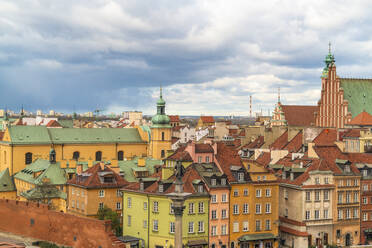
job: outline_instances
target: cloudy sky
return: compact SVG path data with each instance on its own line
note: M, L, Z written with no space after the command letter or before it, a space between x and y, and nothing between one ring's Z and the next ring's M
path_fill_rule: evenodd
M353 1L352 5L344 1L284 1L168 0L124 0L120 1L98 0L32 0L0 0L0 108L6 107L18 111L22 104L29 110L54 110L66 112L78 112L91 111L97 108L117 112L128 110L141 110L147 115L155 112L154 104L159 93L159 84L163 85L165 99L167 103L167 113L178 114L249 115L249 96L253 95L253 112L262 110L265 114L274 107L277 97L277 88L281 88L282 102L286 104L316 104L320 94L320 78L324 58L328 51L328 42L332 41L332 49L335 55L338 74L343 77L372 77L372 24L372 3L368 1Z

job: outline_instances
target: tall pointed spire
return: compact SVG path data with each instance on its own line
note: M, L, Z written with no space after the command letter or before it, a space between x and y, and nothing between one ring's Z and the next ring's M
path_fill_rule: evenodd
M280 103L280 87L278 87L278 103Z
M329 54L331 54L331 43L330 40L328 46L329 44Z
M162 100L162 84L160 84L160 97Z

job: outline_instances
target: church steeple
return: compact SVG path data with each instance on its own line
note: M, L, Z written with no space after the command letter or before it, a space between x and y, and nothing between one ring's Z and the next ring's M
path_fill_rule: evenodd
M322 78L326 78L328 75L328 69L331 64L334 64L335 60L334 56L331 52L331 43L330 41L328 45L329 47L329 52L325 58L324 63L325 61L325 67L323 69Z
M160 85L160 96L157 102L157 113L152 119L152 125L155 126L167 126L170 124L170 120L168 116L165 113L165 107L166 103L164 99L163 98L162 92L162 88Z

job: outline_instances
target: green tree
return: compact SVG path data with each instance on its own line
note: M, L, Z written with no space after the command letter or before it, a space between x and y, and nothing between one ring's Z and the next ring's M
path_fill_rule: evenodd
M106 206L104 206L104 208L98 210L97 215L99 220L111 220L111 227L114 232L116 236L122 236L122 228L120 224L120 216L114 211L110 208Z

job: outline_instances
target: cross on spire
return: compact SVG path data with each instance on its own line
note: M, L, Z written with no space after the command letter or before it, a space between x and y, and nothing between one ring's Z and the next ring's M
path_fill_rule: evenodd
M329 44L329 53L331 53L331 43L330 40L328 46Z
M280 103L280 87L278 87L278 103Z
M160 98L162 98L162 84L160 84Z

